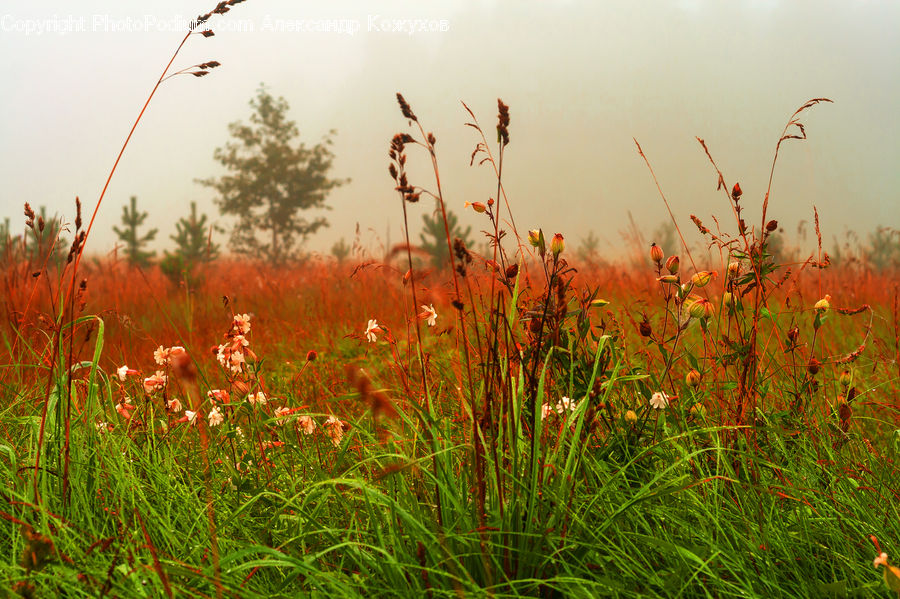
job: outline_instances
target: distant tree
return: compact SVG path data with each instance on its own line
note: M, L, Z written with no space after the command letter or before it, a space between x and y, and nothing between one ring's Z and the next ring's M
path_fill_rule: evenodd
M591 230L586 238L582 238L576 251L577 256L580 261L591 264L595 264L600 260L599 244L600 240L595 234L593 230Z
M656 229L653 234L655 239L650 240L662 248L666 256L678 253L679 246L676 242L676 238L675 234L676 230L674 224L669 221L663 221Z
M219 246L210 240L212 230L217 228L207 225L207 214L198 215L196 202L190 202L191 211L189 216L180 218L176 225L176 234L169 236L176 244L176 248L173 254L166 251L166 255L174 255L181 257L186 262L192 264L200 262L208 262L218 258Z
M333 245L331 249L331 253L336 259L339 264L343 263L349 255L351 251L351 247L347 244L343 237Z
M868 263L876 270L880 271L892 268L896 268L900 267L900 231L883 226L879 226L876 230L868 235L868 246L865 250L865 255Z
M308 236L327 225L326 218L319 217L308 220L300 215L301 211L317 208L327 208L324 203L329 192L348 181L328 178L328 173L332 167L333 155L330 150L332 131L322 142L310 148L296 141L300 134L295 122L287 120L289 105L283 97L275 98L262 86L249 104L254 111L250 118L251 125L236 122L229 125L229 131L234 140L215 151L214 157L229 171L229 175L197 181L203 185L214 189L220 194L216 201L222 214L238 218L229 238L233 250L261 257L273 264L279 264L298 256L298 248Z
M420 234L420 248L430 255L432 265L436 268L444 268L449 262L449 255L443 218L439 211L423 214L423 230ZM469 237L471 233L471 225L464 230L458 226L458 217L451 211L447 209L447 223L451 236L451 241L456 238L462 239L467 247L471 247L472 243Z
M0 260L2 260L2 266L0 266L0 271L9 264L14 261L14 257L18 239L12 235L10 220L7 216L0 228Z
M153 229L144 235L140 235L138 231L148 216L147 212L140 213L137 208L137 196L130 196L130 206L123 206L123 212L121 218L123 228L113 227L114 231L125 246L124 252L129 262L133 266L146 267L156 252L144 250L144 247L155 238L158 229Z
M176 234L169 236L177 244L174 252L164 251L165 256L160 263L161 270L175 283L183 279L192 282L196 282L195 271L198 264L214 261L218 257L219 247L210 238L212 230L219 230L215 227L207 225L207 214L198 215L196 202L191 202L191 211L189 216L180 218L176 223Z

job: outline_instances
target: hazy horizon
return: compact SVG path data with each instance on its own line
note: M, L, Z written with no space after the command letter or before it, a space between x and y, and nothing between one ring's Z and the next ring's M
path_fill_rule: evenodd
M194 182L225 173L212 154L229 140L227 124L250 118L249 102L261 84L288 101L304 142L311 146L335 128L333 177L353 179L328 197L330 227L311 237L305 249L326 254L337 239L352 240L358 223L365 244L389 232L394 243L402 236L402 211L387 172L387 148L392 134L408 130L393 94L402 91L426 129L435 133L445 201L478 240L487 222L463 205L496 195L496 182L489 168L468 166L477 139L460 101L471 107L487 132L494 131L498 96L511 107L510 143L505 154L504 181L518 228L563 233L573 248L592 231L601 239L601 252L618 254L630 215L647 238L669 216L632 138L640 142L682 229L693 233L692 212L710 225L714 214L729 231L735 229L724 194L716 191L716 174L695 138L704 138L729 184L741 181L748 223L757 224L776 142L790 115L809 98L833 99L803 114L808 140L783 144L768 210L789 235L818 208L826 248L851 229L864 236L879 226L899 226L900 128L894 114L900 89L900 3L883 1L822 2L750 1L604 2L368 3L349 1L303 6L284 0L249 0L211 22L218 33L212 38L191 37L172 69L216 59L223 65L204 78L174 77L160 88L130 143L100 209L86 252L99 255L112 249L123 206L135 195L140 209L150 213L145 227L160 229L150 249L171 248L175 221L188 213L191 200L216 223L229 227L213 205L214 192ZM74 219L74 197L79 195L88 218L134 118L183 35L182 24L216 3L160 1L152 5L93 0L73 5L57 0L39 3L5 2L0 17L3 80L0 175L5 183L0 220L10 218L13 232L21 232L23 202ZM320 18L358 24L358 32L279 31L291 27L314 28ZM418 19L441 24L436 31L385 31L384 21ZM414 159L410 181L433 189L431 166ZM417 240L421 215L432 208L425 200L411 211L411 236ZM29 31L50 23L77 31Z

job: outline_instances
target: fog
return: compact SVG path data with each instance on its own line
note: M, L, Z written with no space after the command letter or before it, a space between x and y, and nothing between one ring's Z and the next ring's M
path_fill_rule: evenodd
M691 214L734 228L725 196L716 190L716 174L695 137L703 137L729 183L741 181L749 223L757 223L776 143L791 113L811 97L833 99L803 114L808 140L784 144L775 175L769 212L790 234L818 208L826 244L852 229L863 235L881 225L900 225L900 128L897 116L900 81L900 3L892 1L677 1L361 2L302 3L283 0L249 0L214 20L215 37L192 36L176 59L174 69L214 59L223 64L205 77L178 76L163 83L134 135L101 206L87 252L108 253L117 241L113 230L130 195L150 214L147 225L161 229L151 249L170 248L175 219L187 215L190 200L226 229L231 223L217 214L213 192L194 180L225 174L212 153L228 141L227 123L250 118L249 102L263 82L274 96L284 96L307 145L335 129L333 176L353 179L328 197L330 226L309 239L305 248L325 254L338 238L353 239L358 224L363 243L374 248L402 237L402 211L388 171L387 147L392 134L408 130L393 94L402 92L426 129L435 133L445 201L475 231L486 228L484 217L464 208L464 203L496 196L496 183L489 168L468 165L477 138L460 101L471 107L489 134L496 124L498 97L511 107L510 143L505 154L504 182L518 227L563 233L573 245L593 231L610 256L626 250L621 234L631 218L648 238L669 216L633 140L639 140L680 225L689 231ZM119 150L149 92L184 35L184 22L214 6L214 2L158 0L151 4L92 0L79 2L9 0L0 7L0 113L1 220L8 217L19 232L24 201L73 220L75 195L91 213ZM411 182L434 189L431 166L419 158L411 164ZM413 237L430 203L424 200L412 209ZM314 31L325 19L332 31ZM410 31L406 19L427 29Z

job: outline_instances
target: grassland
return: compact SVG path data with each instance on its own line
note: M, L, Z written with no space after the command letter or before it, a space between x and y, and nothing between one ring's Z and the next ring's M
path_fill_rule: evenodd
M79 207L70 228L76 236L67 259L53 259L56 237L27 252L27 244L9 244L2 265L0 384L0 475L2 482L0 586L7 596L38 597L890 597L900 592L900 475L897 464L900 441L900 296L895 273L849 262L833 266L819 243L812 255L782 265L770 248L776 225L766 198L749 200L712 162L733 217L712 231L692 216L707 246L668 257L655 245L631 267L577 264L562 235L517 229L502 182L503 151L509 142L509 108L499 101L495 145L471 114L478 158L498 176L490 201L466 205L483 219L489 249L479 254L455 239L446 225L447 267L427 269L408 239L382 256L355 254L348 262L318 261L276 268L228 259L196 267L176 283L155 268L137 269L114 260L82 260L90 226L84 229ZM390 140L390 170L406 231L412 211L433 200L443 223L448 223L434 139L399 93L400 112L409 129ZM793 114L776 146L806 138L799 116L824 99L815 99ZM406 173L407 152L421 152L432 161L433 173ZM26 227L39 239L45 224L30 214ZM758 224L746 222L744 207L750 204L762 213Z
M691 319L676 341L665 290L649 258L646 272L582 268L549 294L558 326L547 316L543 334L533 323L548 300L539 257L511 279L474 259L463 278L476 308L466 307L468 357L447 272L418 281L418 303L434 306L438 318L433 328L414 309L401 267L383 263L307 265L285 272L226 262L208 267L196 289L174 286L155 270L142 274L120 265L85 270L84 306L59 331L52 298L60 293L46 272L34 279L24 264L8 268L2 397L3 585L26 596L370 596L869 597L890 595L872 563L876 540L889 555L900 534L898 527L896 297L888 278L850 270L803 273L762 323L754 415L736 413L741 359L730 358L720 339L740 314L721 305L722 278L703 289L719 301L711 319ZM250 314L246 362L237 373L217 362L215 346L233 344L241 314ZM154 349L184 346L189 360L155 362ZM489 319L491 286L501 301L500 325ZM160 370L168 383L148 393L143 382ZM813 308L823 289L832 292L828 313ZM872 313L839 314L868 297ZM657 391L668 395L668 407L654 410L649 400ZM867 346L853 362L839 363L865 340ZM377 317L374 343L365 338L366 323ZM540 352L533 349L541 334L553 339ZM787 338L793 325L800 330L793 350ZM815 376L807 371L814 355L822 364ZM206 397L213 388L227 391L228 399ZM640 331L644 313L653 331L648 337ZM225 420L212 427L215 408ZM116 375L123 364L136 372ZM700 382L685 379L696 368ZM261 391L268 401L250 403Z

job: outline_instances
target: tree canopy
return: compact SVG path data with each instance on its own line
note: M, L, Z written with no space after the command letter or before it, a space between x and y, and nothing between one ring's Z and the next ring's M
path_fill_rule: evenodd
M280 264L296 257L306 238L328 223L323 216L305 217L302 211L327 208L325 201L329 191L349 181L328 177L334 157L329 147L335 132L331 131L319 144L309 147L298 141L300 133L295 123L287 118L289 104L283 97L275 98L262 86L250 104L253 111L248 125L238 121L228 126L233 140L215 151L214 156L228 171L227 175L197 181L214 189L220 194L216 201L221 213L237 219L230 237L230 245L233 251L258 256L273 264Z

